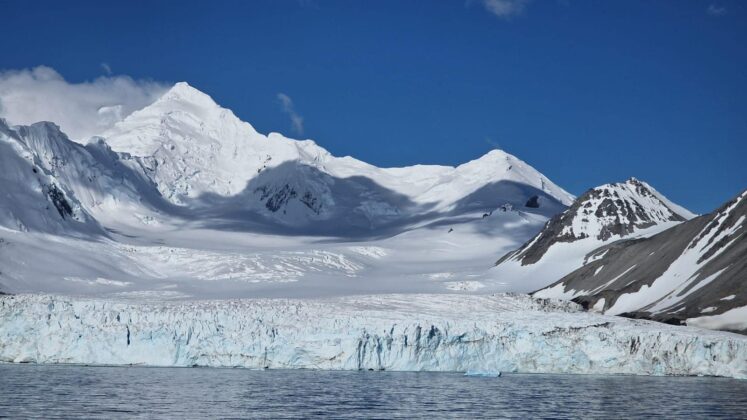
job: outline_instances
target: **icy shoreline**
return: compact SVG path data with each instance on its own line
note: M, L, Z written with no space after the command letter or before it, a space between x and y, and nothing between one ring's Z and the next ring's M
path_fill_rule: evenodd
M0 296L0 361L19 362L118 365L243 367L247 368L426 371L627 374L654 375L702 375L747 378L747 336L581 312L576 304L559 301L534 299L524 295L389 295L318 299L264 299L146 303L41 295Z

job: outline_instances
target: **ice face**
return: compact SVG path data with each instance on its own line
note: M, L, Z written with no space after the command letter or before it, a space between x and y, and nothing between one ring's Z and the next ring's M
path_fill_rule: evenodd
M90 299L33 295L0 297L0 360L12 362L107 364L137 364L159 366L236 366L250 368L367 369L382 370L670 375L708 375L747 378L747 336L585 313L574 303L535 299L521 295L386 295L302 300L276 299L137 304Z

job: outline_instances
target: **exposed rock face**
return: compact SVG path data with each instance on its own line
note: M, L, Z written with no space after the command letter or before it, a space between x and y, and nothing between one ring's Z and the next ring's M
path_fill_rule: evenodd
M27 126L12 127L0 118L0 198L0 225L14 230L59 233L78 233L103 234L102 230L84 205L95 200L99 180L95 178L101 175L100 166L87 148L72 142L54 124L43 122ZM73 176L76 182L70 182Z
M69 203L65 197L64 193L54 184L51 184L45 188L46 193L50 200L54 205L61 217L64 218L73 216L73 211L72 207Z
M654 189L644 182L632 178L623 183L608 184L591 189L576 199L567 210L551 219L540 233L517 250L506 255L496 262L496 266L508 260L517 260L523 265L530 265L539 262L553 244L575 242L589 238L604 242L613 239L622 238L644 229L666 222L680 222L690 217L689 212L678 210Z
M712 213L688 221L648 238L615 242L594 251L586 257L590 262L548 287L536 293L537 296L571 298L587 307L610 314L618 314L638 318L647 318L670 323L698 325L707 320L708 326L747 333L747 313L741 314L747 306L747 237L745 228L747 216L747 190Z
M525 207L532 208L538 208L540 207L539 196L535 195L534 195L526 202Z

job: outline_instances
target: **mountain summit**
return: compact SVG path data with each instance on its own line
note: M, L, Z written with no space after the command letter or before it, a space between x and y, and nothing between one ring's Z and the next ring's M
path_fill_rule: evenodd
M372 227L409 216L470 210L488 211L505 204L521 207L531 199L536 206L531 211L551 216L570 204L573 197L523 161L503 151L494 150L480 158L457 167L422 165L400 168L379 168L350 157L337 158L311 140L298 141L273 133L267 136L259 133L249 124L242 121L229 110L221 107L207 95L184 82L175 85L153 104L130 115L102 136L113 150L131 157L137 170L152 181L166 200L180 206L214 207L218 204L235 212L252 211L272 221L296 226L341 217L352 225Z
M49 173L60 178L54 184L69 203L75 203L80 219L90 213L90 220L102 218L149 220L185 219L211 225L214 221L244 229L273 230L280 227L311 234L346 234L351 231L372 232L385 227L397 230L407 226L465 214L488 214L502 205L547 217L562 211L574 198L526 163L503 151L495 150L457 167L430 165L420 165L398 168L379 168L350 157L336 157L311 140L294 140L275 133L264 135L215 102L211 97L181 81L147 107L133 113L85 146L73 144L59 129L45 129L46 125L6 128L6 141L17 145L16 150L35 154L40 161L55 159L56 165ZM118 217L120 208L129 209ZM42 133L27 137L22 133Z
M552 285L537 292L536 296L572 299L589 307L608 314L647 318L678 324L688 324L747 332L747 237L744 233L747 226L747 190L713 212L688 221L650 237L632 241L622 241L610 244L593 251L587 258L590 262Z
M587 253L611 241L654 234L693 217L692 213L670 201L648 184L635 178L631 178L624 182L601 185L587 191L576 199L568 209L552 218L538 234L519 248L499 259L493 271L496 276L533 277L532 284L540 284L556 280L586 263L584 258Z
M538 262L551 246L557 243L571 243L586 239L604 242L614 238L622 238L643 230L668 222L681 222L693 217L692 213L672 204L649 185L635 178L631 178L623 183L606 184L589 190L578 198L566 211L551 220L538 236L507 258L521 261L523 266Z
M51 122L18 127L0 122L0 205L0 290L10 292L39 291L89 294L222 297L333 294L475 290L493 287L482 276L492 257L518 245L537 232L548 218L566 209L575 198L518 157L496 149L460 166L418 165L396 168L380 168L348 156L337 158L311 140L297 141L276 133L264 135L195 88L180 82L150 105L130 115L84 145L72 141Z

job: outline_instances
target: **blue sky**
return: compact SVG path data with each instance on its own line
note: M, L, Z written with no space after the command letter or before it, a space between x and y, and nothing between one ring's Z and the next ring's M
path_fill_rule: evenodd
M0 0L3 22L0 40L0 69L24 69L46 64L74 84L112 74L165 82L187 80L263 132L278 131L294 137L312 138L336 155L351 155L379 166L398 166L419 163L458 165L498 147L518 156L576 195L593 186L634 176L648 181L667 196L697 212L708 212L747 186L747 1L540 1L482 0L402 1L187 1L69 2ZM292 113L279 101L279 92L292 101Z

